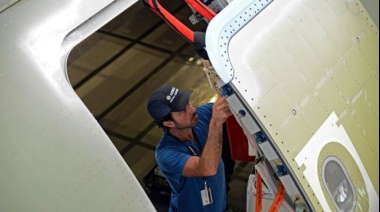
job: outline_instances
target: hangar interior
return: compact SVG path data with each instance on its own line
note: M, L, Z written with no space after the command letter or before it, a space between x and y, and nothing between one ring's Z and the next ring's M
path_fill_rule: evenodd
M162 85L172 85L182 89L188 89L193 90L191 101L195 107L206 102L214 101L217 96L216 92L210 87L200 59L193 50L193 46L171 28L159 17L139 1L110 22L98 30L74 48L70 53L68 61L68 74L70 82L76 92L104 130L151 199L157 211L167 211L166 194L156 194L149 190L147 183L156 165L154 157L155 147L161 136L162 132L153 122L146 110L146 101L149 94L154 90ZM246 203L247 182L252 166L248 161L235 161L234 171L229 184L228 203L234 211L245 211ZM194 31L205 31L207 23L202 21L194 25L188 20L192 12L185 1L167 1L159 1L171 13Z

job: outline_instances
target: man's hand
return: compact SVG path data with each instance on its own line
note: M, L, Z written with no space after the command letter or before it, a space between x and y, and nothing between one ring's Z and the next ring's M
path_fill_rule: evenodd
M226 97L221 97L214 103L213 108L212 118L218 124L223 124L226 120L228 117L232 115L232 113L229 108L228 103L225 98Z

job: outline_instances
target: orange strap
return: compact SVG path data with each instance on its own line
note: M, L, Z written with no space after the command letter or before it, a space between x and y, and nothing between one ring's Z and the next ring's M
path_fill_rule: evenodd
M206 20L211 21L212 18L216 16L216 13L200 1L198 0L185 0L185 2L192 6L197 12L203 16Z
M278 191L272 204L269 210L271 212L275 212L279 211L280 208L283 200L284 200L285 192L285 188L280 180L279 183Z
M256 210L254 211L259 212L260 212L262 208L262 179L259 173L260 172L256 172Z
M158 15L171 27L181 35L187 40L192 43L194 43L194 32L166 10L166 9L161 6L157 0L149 0L148 2L149 4L151 9Z

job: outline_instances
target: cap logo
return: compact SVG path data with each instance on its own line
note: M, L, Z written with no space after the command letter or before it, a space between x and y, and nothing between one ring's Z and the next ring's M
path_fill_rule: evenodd
M171 102L173 102L173 101L175 98L178 92L178 89L173 87L170 92L169 95L166 96L166 99Z

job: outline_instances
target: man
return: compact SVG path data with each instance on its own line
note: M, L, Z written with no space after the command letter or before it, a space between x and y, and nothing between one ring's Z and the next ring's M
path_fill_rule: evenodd
M223 124L232 113L229 109L227 102L223 97L219 99L214 103L207 103L195 109L189 101L192 91L183 91L171 86L163 86L152 93L147 102L147 108L149 113L158 125L164 131L163 136L156 149L155 155L158 166L170 185L172 190L170 205L169 211L204 211L221 212L226 209L226 188L224 172L224 165L221 159L223 130Z

